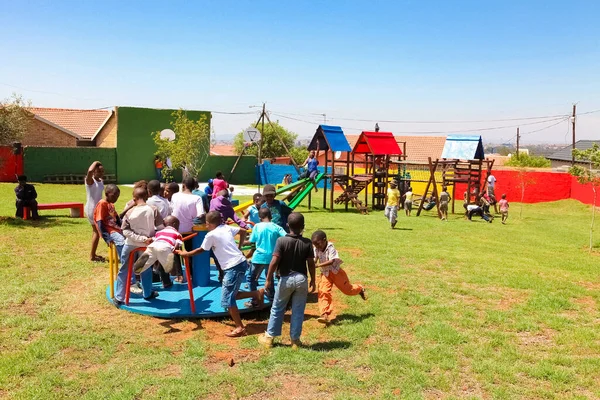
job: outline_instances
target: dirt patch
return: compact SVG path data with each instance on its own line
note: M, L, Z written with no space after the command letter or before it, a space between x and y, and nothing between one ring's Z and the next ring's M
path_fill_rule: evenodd
M574 300L574 303L580 306L581 311L583 311L587 313L592 313L596 311L597 310L597 306L596 301L593 297L589 296L585 296L585 297L578 298Z
M215 372L219 370L230 368L235 368L244 363L249 363L256 362L260 357L260 352L256 350L233 348L226 351L217 351L210 353L206 362L204 362L204 366L210 371Z
M556 332L551 329L546 328L541 331L535 332L518 332L517 336L522 346L549 346L553 345L553 338Z
M21 302L17 303L13 303L9 304L6 308L7 313L11 315L26 315L30 317L37 317L39 313L39 308L42 306L38 304L34 304L31 298L24 298Z
M600 290L600 282L593 282L585 281L581 281L576 283L579 285L589 290Z
M521 290L512 289L508 288L502 288L497 290L497 292L501 297L496 306L498 310L506 311L512 309L517 305L521 304L525 302L529 296L529 293Z

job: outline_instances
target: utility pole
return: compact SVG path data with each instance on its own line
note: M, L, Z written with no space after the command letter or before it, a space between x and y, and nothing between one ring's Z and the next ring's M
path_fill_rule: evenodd
M572 121L572 150L576 150L576 104L573 104ZM574 166L575 161L575 157L573 153L572 154L572 166Z
M259 165L262 164L262 146L263 142L262 138L264 134L264 116L266 113L265 108L266 110L266 104L267 103L263 102L262 114L261 115L262 120L261 135L261 139L259 143L258 150L258 161Z
M520 141L520 129L521 128L517 127L517 133L516 138L517 136L516 147L516 154L517 158L519 157Z

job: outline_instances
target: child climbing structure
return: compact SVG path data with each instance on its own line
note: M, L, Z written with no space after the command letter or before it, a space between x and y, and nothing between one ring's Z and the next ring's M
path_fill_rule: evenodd
M481 136L450 135L446 138L446 142L442 154L442 158L434 161L430 157L428 163L429 177L423 197L432 196L435 200L438 216L441 216L438 195L438 184L452 189L452 213L455 213L455 203L457 188L459 188L459 196L462 189L468 194L464 204L468 205L475 201L482 188L491 172L495 160L485 159ZM422 201L416 214L419 216L425 205Z
M402 152L393 134L388 132L362 131L352 151L352 160L345 176L337 177L336 182L345 190L334 202L338 204L345 203L347 208L349 201L362 213L368 213L369 185L372 184L371 204L373 209L381 210L385 208L385 197L390 175L395 175L389 171L393 165L392 161L396 161L402 156ZM364 155L364 173L356 173L356 168L359 164L356 160L356 155ZM360 192L364 192L364 203L359 198Z
M347 173L349 169L351 148L340 126L319 125L308 147L309 151L324 151L324 170L332 172L328 175L324 175L323 202L323 208L327 209L328 185L329 181L329 197L330 211L333 211L334 199L334 191L335 183L344 182ZM336 163L343 168L344 173L336 174ZM344 152L345 154L345 161L341 160ZM346 203L346 210L349 208Z

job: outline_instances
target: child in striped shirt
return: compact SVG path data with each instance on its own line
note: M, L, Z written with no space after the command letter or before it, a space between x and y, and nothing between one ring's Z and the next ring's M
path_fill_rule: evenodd
M179 220L172 215L167 217L163 221L165 228L157 232L152 243L148 245L146 250L134 264L134 269L136 274L141 273L153 265L157 260L162 265L166 273L170 273L173 269L174 255L173 253L175 249L181 247L183 243L182 235L178 232L179 224Z

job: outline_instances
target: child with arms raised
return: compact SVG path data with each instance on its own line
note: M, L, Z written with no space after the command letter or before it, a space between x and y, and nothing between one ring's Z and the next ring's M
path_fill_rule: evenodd
M332 289L334 285L343 293L350 296L360 295L363 300L366 300L366 294L363 286L350 283L349 279L345 271L341 268L342 260L340 259L337 251L332 243L328 241L325 232L319 230L314 232L311 238L315 253L316 265L321 269L321 276L318 289L318 294L319 308L321 315L316 321L325 324L329 323L329 318L333 310L332 303Z

